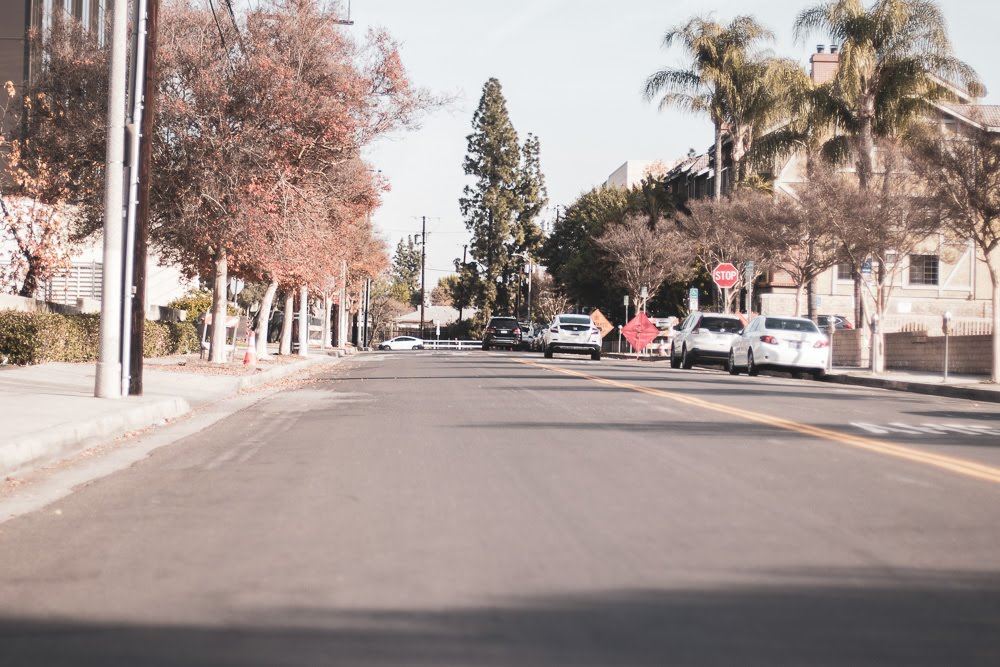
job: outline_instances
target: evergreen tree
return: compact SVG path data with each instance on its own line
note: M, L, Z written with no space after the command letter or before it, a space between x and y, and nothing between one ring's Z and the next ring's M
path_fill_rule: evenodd
M412 237L408 237L404 240L400 239L393 257L391 276L392 280L391 291L394 298L415 307L419 307L420 297L420 285L421 251Z
M499 80L491 77L484 86L482 96L473 118L473 133L467 137L468 147L464 165L465 174L476 178L475 184L466 186L459 201L466 226L471 235L470 251L477 268L476 273L468 272L464 278L476 281L474 303L479 308L478 319L483 323L496 312L504 314L512 313L512 296L507 283L514 260L511 256L511 242L516 236L521 205L520 188L522 184L520 172L521 152L516 132L510 120Z

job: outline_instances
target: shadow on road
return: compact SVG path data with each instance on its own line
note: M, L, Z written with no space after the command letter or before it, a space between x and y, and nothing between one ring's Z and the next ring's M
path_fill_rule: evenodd
M994 573L850 571L769 574L776 585L736 585L670 590L622 590L497 601L481 607L426 609L378 609L344 610L331 607L277 607L240 610L234 622L226 625L152 625L7 618L0 620L0 655L5 665L347 665L358 666L417 665L522 666L547 665L890 665L995 665L1000 654L1000 575Z

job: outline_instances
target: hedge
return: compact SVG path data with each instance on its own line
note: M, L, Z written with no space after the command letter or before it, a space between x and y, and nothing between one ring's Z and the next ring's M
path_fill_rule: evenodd
M0 363L20 365L38 364L48 362L96 362L98 346L99 317L95 315L65 315L43 312L0 311ZM145 325L143 346L144 356L149 357L191 352L199 348L198 330L193 322L166 322L147 321Z

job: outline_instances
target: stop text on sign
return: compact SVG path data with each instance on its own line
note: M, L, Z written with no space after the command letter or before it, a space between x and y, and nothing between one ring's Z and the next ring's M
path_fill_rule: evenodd
M720 288L725 289L731 288L737 283L739 276L739 272L733 264L729 263L721 263L716 267L712 273L712 277L714 281Z

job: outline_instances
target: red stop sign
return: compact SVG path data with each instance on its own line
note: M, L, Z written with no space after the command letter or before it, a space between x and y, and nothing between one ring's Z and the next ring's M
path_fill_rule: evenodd
M713 270L712 275L713 280L720 288L725 289L732 288L737 283L739 276L739 270L731 263L721 263Z

